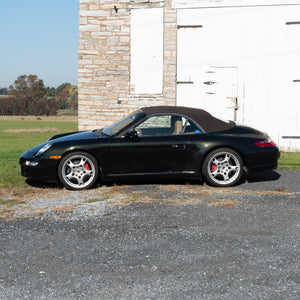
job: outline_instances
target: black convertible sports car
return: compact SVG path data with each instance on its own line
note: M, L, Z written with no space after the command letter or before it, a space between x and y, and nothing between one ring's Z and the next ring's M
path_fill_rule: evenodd
M22 154L20 160L22 176L41 181L59 181L69 189L78 190L90 188L100 179L103 181L111 179L129 178L142 179L169 179L174 177L205 179L208 184L215 186L227 187L237 184L245 172L254 172L276 169L279 155L278 149L268 135L251 128L237 125L231 121L223 121L214 117L204 110L184 107L161 106L141 108L120 121L104 129L95 130L88 132L74 132L55 135L46 142L31 149Z

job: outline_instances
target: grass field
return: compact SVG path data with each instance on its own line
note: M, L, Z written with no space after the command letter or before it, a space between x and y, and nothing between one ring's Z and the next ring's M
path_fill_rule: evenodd
M20 174L19 158L22 153L32 147L46 141L51 136L61 132L76 131L77 129L77 117L36 117L32 116L20 117L12 117L2 116L0 119L0 188L4 188L21 187L26 185L25 180Z
M281 152L281 155L279 160L279 164L278 168L281 169L287 169L296 170L300 170L300 152L291 153Z
M4 116L0 116L0 188L6 188L10 189L14 187L22 188L27 186L25 179L20 174L19 158L22 153L28 149L45 141L51 136L58 133L78 130L77 129L77 116L67 116L48 117L37 117L31 116L21 117L17 116L13 117ZM279 168L284 169L296 169L300 170L300 153L282 153L279 162Z

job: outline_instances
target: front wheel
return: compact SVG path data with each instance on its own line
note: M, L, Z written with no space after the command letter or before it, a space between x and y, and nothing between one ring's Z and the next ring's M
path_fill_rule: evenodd
M243 161L240 155L235 151L231 149L227 148L221 148L215 150L208 154L203 163L202 170L203 175L205 178L207 183L213 186L222 187L229 187L234 185L238 183L243 175Z
M81 190L91 188L96 182L98 178L99 171L98 164L95 158L89 154L84 152L74 152L65 156L61 161L58 168L58 176L63 185L68 189L73 190Z

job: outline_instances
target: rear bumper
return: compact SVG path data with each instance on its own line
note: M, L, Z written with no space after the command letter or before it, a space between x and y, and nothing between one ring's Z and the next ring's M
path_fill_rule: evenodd
M277 169L278 165L278 160L280 156L280 153L277 147L269 147L271 148L266 148L261 150L261 151L254 153L248 154L245 160L245 165L248 173L260 172L264 171Z

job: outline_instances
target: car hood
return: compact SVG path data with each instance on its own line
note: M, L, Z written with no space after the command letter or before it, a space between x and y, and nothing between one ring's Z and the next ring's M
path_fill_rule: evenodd
M75 141L90 139L106 138L105 137L107 136L98 135L94 132L90 131L88 132L74 132L64 133L53 136L50 138L45 142L34 147L28 150L21 155L23 157L35 157L36 153L43 147L47 144L54 144L62 142Z
M92 131L83 132L77 131L79 132L72 132L60 134L54 136L49 139L48 141L53 142L62 142L76 140L94 139L99 138L104 138L105 136L95 134L97 133Z

